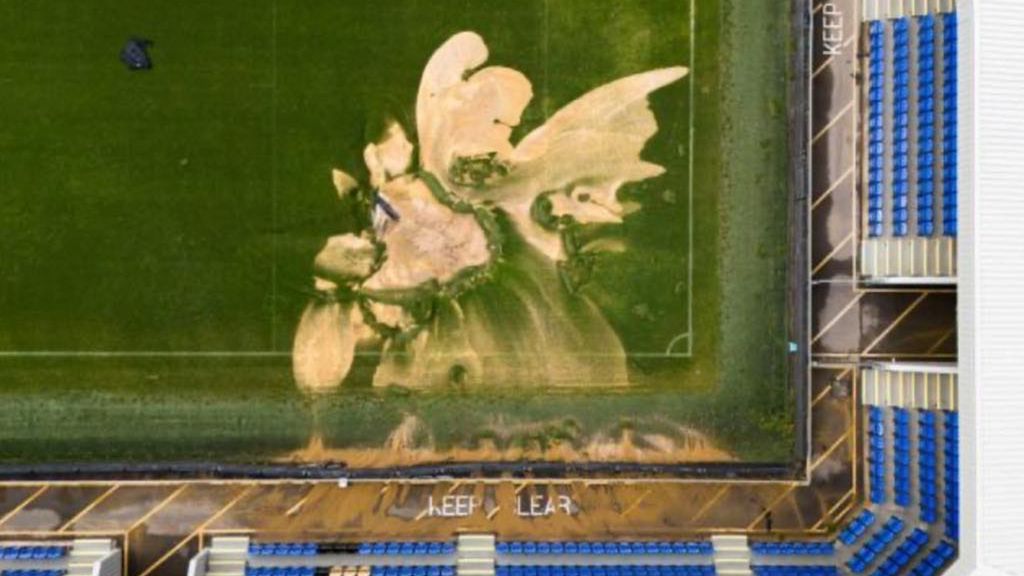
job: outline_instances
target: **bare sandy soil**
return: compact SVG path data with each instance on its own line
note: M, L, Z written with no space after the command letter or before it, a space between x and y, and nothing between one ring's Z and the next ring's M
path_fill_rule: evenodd
M432 438L423 439L421 422L413 415L405 418L390 434L382 448L332 448L325 445L322 437L314 435L306 447L283 456L278 460L291 463L339 462L355 468L369 468L418 465L450 461L467 462L492 462L541 460L580 463L594 461L642 462L649 464L662 464L686 462L723 462L736 460L733 455L719 448L707 437L696 430L680 427L676 437L659 434L638 435L627 429L616 437L604 436L593 437L580 447L565 441L546 447L536 446L499 448L493 440L482 440L477 448L436 448Z

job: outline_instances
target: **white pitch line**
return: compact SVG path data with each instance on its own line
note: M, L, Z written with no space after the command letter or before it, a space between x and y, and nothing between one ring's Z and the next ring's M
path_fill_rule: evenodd
M690 54L689 127L689 147L688 156L689 164L688 193L688 241L689 247L688 270L688 332L687 355L692 357L693 351L693 290L693 238L694 218L693 214L694 180L694 121L696 70L696 40L695 0L690 1Z

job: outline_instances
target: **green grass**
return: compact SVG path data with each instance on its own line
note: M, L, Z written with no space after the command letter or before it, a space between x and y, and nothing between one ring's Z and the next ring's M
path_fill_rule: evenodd
M411 1L208 4L106 0L85 3L57 0L45 12L17 2L0 5L0 31L5 39L0 78L0 190L0 350L288 351L309 283L311 259L326 237L352 228L356 216L337 201L328 176L333 166L361 175L366 126L387 113L411 123L416 90L426 57L451 34L464 29L479 31L491 48L491 62L518 68L532 80L536 94L519 133L536 126L568 101L607 81L646 69L689 63L689 8L676 0L643 0L597 8L591 0L527 1L514 3ZM628 426L640 431L663 432L668 423L693 426L745 460L787 460L793 445L785 370L786 90L788 21L785 9L740 5L740 0L698 0L695 76L656 94L653 103L662 129L648 147L648 157L668 167L667 175L623 191L645 206L622 227L628 243L643 250L598 258L585 292L600 304L630 352L656 352L689 326L687 298L692 294L693 358L633 358L629 366L636 388L628 390L375 391L367 387L374 359L361 356L348 385L337 393L313 401L295 390L286 357L129 359L0 358L0 461L211 459L258 462L303 445L314 431L338 446L377 446L406 413L418 414L440 446L466 445L496 435L492 422L548 424L534 441L568 437L579 441ZM131 34L153 38L154 71L131 75L116 60L121 43ZM693 286L688 281L689 82L695 82Z

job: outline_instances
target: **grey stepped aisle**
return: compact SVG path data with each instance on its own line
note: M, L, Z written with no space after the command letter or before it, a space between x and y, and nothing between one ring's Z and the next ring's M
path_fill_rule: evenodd
M717 576L751 576L751 554L747 537L743 535L717 535L711 537L714 548L714 564Z
M495 535L475 535L467 534L459 536L458 540L456 566L458 576L495 576Z

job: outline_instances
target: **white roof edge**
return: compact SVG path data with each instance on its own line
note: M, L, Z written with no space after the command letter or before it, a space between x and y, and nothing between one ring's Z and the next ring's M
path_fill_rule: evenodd
M1024 69L1015 65L1024 49L1024 3L1019 0L964 0L958 3L960 24L959 185L959 340L961 435L961 528L960 559L948 574L994 575L1019 573L1024 564L1024 493L1019 486L1024 473L1024 398L1024 238L1024 162L1020 151L1024 148L1024 110L1019 103L1024 90Z

